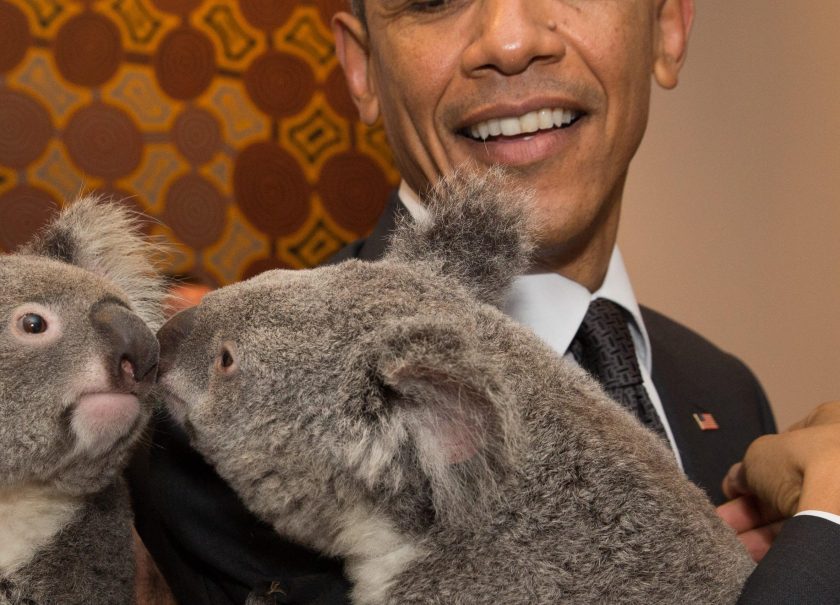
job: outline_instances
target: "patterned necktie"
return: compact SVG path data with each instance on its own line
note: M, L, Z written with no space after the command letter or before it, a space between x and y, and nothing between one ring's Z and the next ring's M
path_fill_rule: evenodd
M608 394L633 414L647 427L667 440L663 425L645 389L626 315L620 306L605 299L597 299L591 302L584 319L570 347L570 351L579 365L597 379Z

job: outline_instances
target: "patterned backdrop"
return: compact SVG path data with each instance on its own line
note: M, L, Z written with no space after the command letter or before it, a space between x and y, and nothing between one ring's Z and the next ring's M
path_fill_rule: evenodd
M172 247L169 270L217 286L275 267L312 267L370 228L397 180L382 129L360 125L334 53L328 17L344 7L344 0L108 0L102 1L0 0L0 249L14 250L66 200L83 191L100 191L124 200L151 216L147 230L178 245Z

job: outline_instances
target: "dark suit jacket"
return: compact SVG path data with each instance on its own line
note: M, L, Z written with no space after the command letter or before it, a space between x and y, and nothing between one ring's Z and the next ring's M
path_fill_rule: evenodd
M180 429L163 416L154 420L153 446L136 458L131 474L138 530L180 601L188 605L242 603L251 587L275 580L281 591L275 598L276 603L346 604L347 581L342 577L340 561L326 559L282 539L246 511L235 495L189 445ZM650 309L642 309L652 348L653 378L675 438L688 477L705 490L715 504L724 501L719 484L729 467L741 458L747 446L755 437L775 430L772 414L760 385L745 365L693 332ZM840 526L821 519L800 517L787 522L776 544L748 582L741 603L840 603L840 573L834 573L834 561L840 561ZM370 237L347 246L334 261L353 257L374 261L382 255L397 216L404 209L394 195ZM712 413L721 428L702 432L691 414L700 412Z

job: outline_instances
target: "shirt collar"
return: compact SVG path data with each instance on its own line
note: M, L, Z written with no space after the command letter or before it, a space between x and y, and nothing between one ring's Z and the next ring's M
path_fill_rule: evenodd
M650 373L651 368L650 341L642 318L641 311L631 285L621 254L617 246L613 249L602 287L593 293L579 283L555 273L543 273L518 276L514 281L502 310L513 319L530 328L545 342L561 355L566 353L583 320L590 302L597 298L607 299L623 307L631 315L630 330L639 360ZM414 220L427 220L428 214L417 194L403 181L400 186L399 197Z
M400 184L398 195L400 200L406 208L414 221L423 221L428 220L429 215L428 211L423 205L417 193L403 180Z

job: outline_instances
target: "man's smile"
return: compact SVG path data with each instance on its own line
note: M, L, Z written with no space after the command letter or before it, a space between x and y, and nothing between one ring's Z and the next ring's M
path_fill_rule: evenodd
M460 130L459 134L481 141L486 141L501 137L516 137L556 128L567 128L583 116L583 112L574 109L552 108L544 108L536 111L531 111L521 115L487 119Z
M473 123L456 131L457 139L465 143L468 154L479 161L514 167L532 165L548 159L561 157L577 137L578 126L585 122L589 114L583 111L558 108L554 109L546 108L517 115L487 119Z

